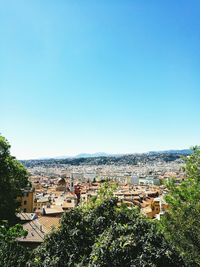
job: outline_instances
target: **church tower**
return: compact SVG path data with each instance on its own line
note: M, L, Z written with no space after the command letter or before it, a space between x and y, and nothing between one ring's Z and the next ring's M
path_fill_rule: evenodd
M70 191L73 192L74 192L74 180L73 173L71 173L70 182Z

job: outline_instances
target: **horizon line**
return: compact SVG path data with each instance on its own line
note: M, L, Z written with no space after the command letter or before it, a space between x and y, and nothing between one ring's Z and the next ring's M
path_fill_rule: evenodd
M143 152L139 152L115 153L99 152L89 153L85 152L74 155L56 156L49 157L47 156L32 158L23 159L19 159L17 160L23 161L36 160L40 160L61 159L70 159L83 158L100 157L104 157L121 156L139 154L146 154L154 152L156 153L160 153L177 151L192 150L191 146L190 148L171 149L157 150L152 150Z

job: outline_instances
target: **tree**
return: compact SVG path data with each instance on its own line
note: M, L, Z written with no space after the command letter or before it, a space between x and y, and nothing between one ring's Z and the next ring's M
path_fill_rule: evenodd
M169 240L180 254L185 260L189 266L200 266L200 199L200 147L195 147L193 154L185 158L185 167L186 177L184 181L178 186L171 180L168 184L170 191L166 199L170 207L168 211L164 217L162 221L163 232L167 240Z
M12 224L15 220L15 216L16 208L18 207L17 196L20 196L21 190L29 184L28 179L28 174L26 170L21 163L18 162L15 158L10 155L10 146L8 142L4 137L0 135L0 220L8 220Z
M127 267L132 267L139 266L143 267L154 266L183 266L183 262L181 262L180 258L174 253L161 234L159 234L155 225L140 218L137 214L137 220L134 216L132 223L119 223L113 224L100 235L93 246L92 251L90 257L90 266L101 267L116 267L120 266Z
M26 266L26 262L28 261L29 257L29 250L21 246L16 242L16 238L26 236L27 233L24 231L22 226L20 225L16 225L12 227L10 227L5 223L1 223L0 226L0 266L11 267L15 266L16 267L22 267Z
M192 178L196 180L198 182L200 182L200 146L196 146L194 147L193 148L193 153L189 156L184 158L186 164L184 170L185 168L186 175L188 178Z
M60 229L50 234L41 246L33 252L30 262L30 266L39 267L46 266L51 267L80 266L101 267L136 266L140 267L151 266L159 267L168 266L184 266L182 261L165 240L162 235L157 230L157 225L141 216L136 208L129 209L125 206L118 206L118 202L116 198L111 197L101 201L91 208L84 209L83 207L76 208L63 216Z

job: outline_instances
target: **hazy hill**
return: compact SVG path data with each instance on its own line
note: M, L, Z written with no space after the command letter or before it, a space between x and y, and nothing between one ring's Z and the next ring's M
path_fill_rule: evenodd
M95 154L82 154L74 158L69 158L57 159L53 158L51 159L29 160L25 160L21 161L26 167L41 166L56 166L62 164L78 166L79 165L136 165L139 163L144 163L160 161L167 162L174 161L181 158L183 156L184 156L188 155L192 153L192 151L188 149L184 150L174 150L154 152L154 151L146 153L139 154L121 155L113 155L99 156L95 156ZM88 158L87 155L91 155Z

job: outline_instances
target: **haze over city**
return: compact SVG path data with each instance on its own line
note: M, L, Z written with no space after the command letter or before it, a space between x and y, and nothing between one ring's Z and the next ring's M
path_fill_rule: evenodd
M184 149L199 143L200 129L199 119L200 115L199 103L200 97L200 49L200 25L199 14L200 2L193 0L189 7L187 1L120 1L116 0L106 1L24 1L2 1L0 11L0 30L1 34L0 51L0 94L1 98L0 113L0 131L9 141L12 147L11 152L19 159L65 156L72 156L82 153L104 152L114 154L145 152L153 150Z

